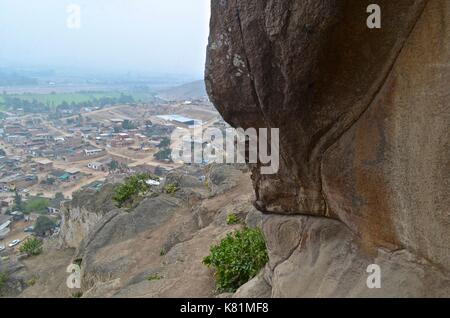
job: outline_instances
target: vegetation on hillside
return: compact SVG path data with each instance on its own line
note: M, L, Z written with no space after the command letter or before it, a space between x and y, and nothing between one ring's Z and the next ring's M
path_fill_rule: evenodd
M152 274L146 277L148 278L145 278L149 281L153 281L162 279L163 277L161 276L157 273L153 274Z
M22 244L19 249L20 252L28 254L30 256L35 256L41 254L43 249L43 245L42 241L34 237L28 237Z
M227 216L227 224L229 225L233 225L241 223L242 220L234 213L232 213Z
M19 94L3 95L0 102L4 108L23 109L25 112L34 113L45 111L66 110L70 110L74 111L86 107L99 107L135 103L134 96L118 92L78 92L76 93L61 93L39 94L28 93L24 94Z
M76 291L78 292L74 292L72 295L72 298L82 298L83 294L84 293L80 291Z
M171 151L169 148L165 148L158 151L158 152L154 154L154 158L157 160L162 161L172 161L171 156Z
M258 229L245 228L231 233L217 245L212 246L210 250L210 255L204 258L203 263L209 267L213 267L216 272L215 274L218 292L233 292L242 285L257 275L267 262L268 258L267 249L262 232Z
M170 138L166 137L164 137L158 145L159 151L153 155L156 160L163 161L168 161L172 162L171 155L170 142Z
M136 199L139 196L143 195L149 191L150 187L146 182L150 179L159 179L156 177L152 177L151 175L144 173L140 173L142 174L137 174L130 177L126 179L123 183L119 185L115 188L114 193L113 199L117 204L118 207L123 207L126 203L130 203Z
M176 193L179 189L177 185L175 184L169 184L164 187L164 190L166 194L170 194L171 195Z
M34 233L39 236L43 236L50 230L51 230L56 227L56 223L50 218L46 216L39 216L36 221L34 228Z
M35 197L30 199L25 202L24 212L27 213L46 213L49 205L49 199L41 197Z
M136 129L137 127L133 122L127 119L123 121L122 126L123 129L128 130Z
M16 211L24 212L25 214L34 213L46 213L50 202L50 200L46 198L39 196L32 197L25 201L23 199L21 194L16 190L14 197L14 203L11 210Z
M18 191L16 189L14 197L14 203L12 207L12 211L18 211L22 212L25 210L25 206L23 202L22 197Z
M158 145L157 147L161 149L170 147L170 138L166 137L164 137Z

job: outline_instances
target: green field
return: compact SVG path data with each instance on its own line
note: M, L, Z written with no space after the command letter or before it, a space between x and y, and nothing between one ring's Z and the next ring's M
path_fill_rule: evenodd
M40 94L33 94L29 93L21 94L9 95L12 97L18 98L24 100L31 101L35 100L39 102L44 104L53 105L57 106L64 102L71 103L80 103L90 101L94 99L109 98L116 98L120 97L120 92L79 92L77 93L62 93Z
M99 100L103 98L118 98L121 96L121 92L115 91L109 92L87 92L65 93L61 93L39 94L35 93L13 94L9 95L10 97L28 101L31 102L34 100L40 103L47 105L51 107L56 107L64 102L69 104L73 103L77 104L92 101L95 99ZM143 92L125 92L124 95L132 96L135 102L148 102L153 100L154 98L151 93ZM2 103L4 101L2 97L0 97L0 110Z

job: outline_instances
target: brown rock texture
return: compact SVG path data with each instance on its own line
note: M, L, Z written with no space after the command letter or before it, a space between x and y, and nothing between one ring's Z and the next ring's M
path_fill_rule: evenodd
M272 296L304 296L305 292L287 292L287 282L299 282L303 276L299 266L312 251L297 254L303 242L316 234L325 233L331 221L339 223L342 227L335 236L336 244L352 241L358 248L352 250L361 265L388 255L396 262L394 254L403 251L409 255L396 263L402 273L409 277L413 257L424 260L413 269L426 273L438 271L446 278L450 269L449 157L450 23L450 2L446 0L408 0L400 1L380 0L376 2L381 8L382 24L381 29L368 29L366 22L368 17L367 8L374 1L358 0L246 0L214 0L212 4L211 29L206 66L206 86L211 99L226 121L235 127L280 128L280 171L274 175L260 175L258 165L252 169L258 209L267 214L291 215L295 220L287 221L277 231L266 225L264 229L268 241L277 240L282 243L277 249L269 247L271 262L266 276L272 276ZM433 285L443 293L450 293L448 288L441 289L443 280L421 276L410 280L408 290L413 296L432 294ZM399 285L385 291L387 296L402 296ZM320 226L301 221L306 216L318 217ZM356 291L357 281L345 296L367 295ZM278 283L289 271L297 275L286 280L286 284ZM315 296L334 296L339 292L319 292ZM331 269L340 262L336 259L325 263ZM321 242L308 248L327 249ZM304 225L304 230L294 230L297 221ZM334 290L324 286L323 291Z

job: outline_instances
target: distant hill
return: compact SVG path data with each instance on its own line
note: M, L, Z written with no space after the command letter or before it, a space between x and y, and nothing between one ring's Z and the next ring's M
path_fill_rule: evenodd
M163 90L158 93L158 97L167 100L175 101L198 100L207 100L208 98L206 91L205 84L203 80L193 82L189 83Z
M4 72L0 70L0 86L22 86L33 85L37 85L38 83L37 79L25 76L12 72Z

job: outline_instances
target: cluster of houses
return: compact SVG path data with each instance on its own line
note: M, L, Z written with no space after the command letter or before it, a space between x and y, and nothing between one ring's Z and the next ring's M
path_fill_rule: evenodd
M0 167L8 166L12 169L0 169L0 192L8 192L18 190L25 192L31 187L41 181L49 181L48 183L52 185L57 185L63 182L70 182L79 179L83 176L82 172L76 168L71 168L64 170L54 168L53 161L45 158L39 159L28 158L24 157L19 159L6 159L2 164L2 159L0 159ZM42 174L47 177L42 178ZM41 176L41 180L39 179L39 175Z
M107 155L109 148L124 148L138 152L150 152L159 146L163 140L170 136L170 127L193 127L201 122L198 120L179 115L163 115L155 116L163 123L154 125L143 119L141 123L119 118L113 118L106 122L85 119L81 121L75 117L67 119L44 119L41 115L36 116L8 117L0 122L0 139L14 148L15 156L0 156L0 191L6 191L15 188L27 189L40 181L37 175L47 174L46 178L52 185L76 180L84 175L76 169L71 169L63 171L55 169L53 163L58 160L69 162L89 160L88 168L97 171L106 171L111 160Z
M3 120L0 126L0 138L10 145L14 147L17 151L21 151L24 156L39 157L43 157L54 160L62 159L68 161L74 161L79 160L88 155L97 155L102 153L105 149L97 149L85 141L84 127L80 127L72 133L68 133L63 136L60 134L50 131L45 125L43 121L38 118L31 120L10 117ZM93 129L96 127L90 127Z

